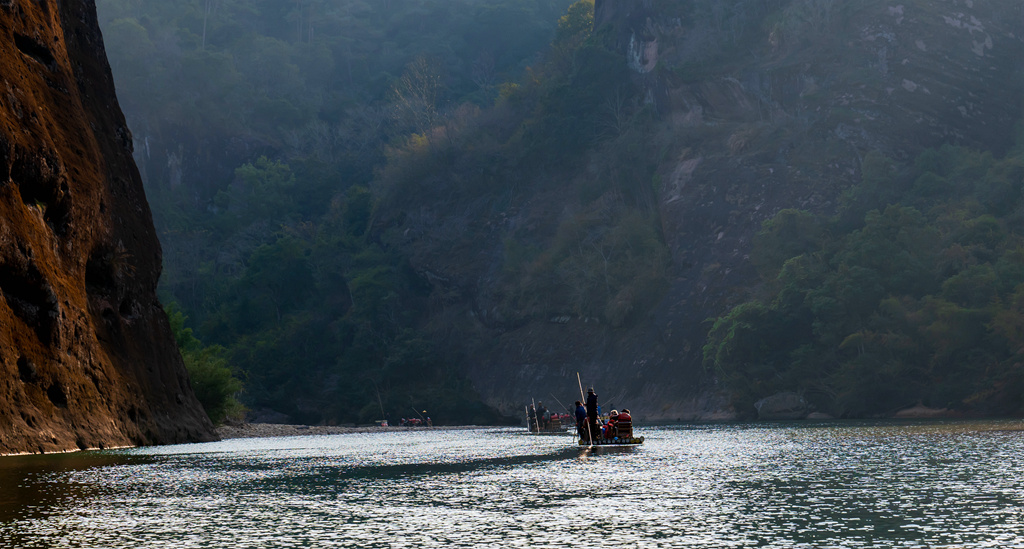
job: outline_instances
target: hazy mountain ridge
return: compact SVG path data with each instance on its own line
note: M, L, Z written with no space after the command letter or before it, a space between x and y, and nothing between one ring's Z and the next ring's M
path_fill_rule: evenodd
M1021 117L1021 7L997 2L739 2L731 12L712 2L598 2L596 8L597 33L617 52L640 89L634 109L656 107L654 129L636 146L657 148L657 166L633 166L655 194L661 235L672 259L662 297L619 327L569 309L510 319L499 303L507 285L499 273L508 260L508 240L549 247L566 217L588 207L577 198L588 180L609 172L598 143L572 171L523 169L530 177L514 206L496 215L476 216L470 211L446 220L431 202L419 204L419 224L405 223L404 241L394 241L410 252L415 267L441 287L460 293L477 325L454 319L452 325L493 335L497 344L480 345L468 359L475 384L488 402L510 412L543 387L571 396L577 371L614 401L644 402L644 414L653 418L720 418L724 411L708 393L710 380L700 367L707 318L717 316L760 283L749 258L752 235L777 211L791 206L824 213L834 210L839 193L860 180L861 159L872 150L898 160L909 160L925 148L951 143L999 152L1013 144L1013 127ZM452 235L480 234L476 245Z
M570 398L579 391L574 374L598 388L606 404L627 404L643 418L731 418L734 411L701 361L712 319L772 289L751 259L754 234L780 210L796 207L817 214L833 214L880 156L906 168L926 148L953 142L999 156L1013 144L1012 126L1020 119L1020 8L992 2L849 2L795 0L566 2L560 7L534 0L465 0L461 2L244 4L230 0L173 8L161 3L104 1L108 39L141 47L113 50L115 73L136 125L137 158L149 175L147 187L168 252L162 290L178 302L202 341L225 346L223 357L246 382L245 402L308 422L361 422L427 408L444 422L496 421L480 400L514 416L530 398Z

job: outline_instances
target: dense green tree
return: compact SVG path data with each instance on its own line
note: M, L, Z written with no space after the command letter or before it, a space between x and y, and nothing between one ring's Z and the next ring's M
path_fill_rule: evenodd
M211 421L218 424L231 417L238 418L244 411L236 396L242 388L242 382L233 375L226 354L226 349L220 346L204 346L193 334L192 328L186 327L187 318L175 303L170 303L166 309L169 321L190 378L192 388Z
M272 161L264 156L252 163L241 166L235 170L235 181L229 193L226 208L246 222L250 223L257 220L283 220L296 214L295 198L296 182L294 175L286 164Z
M244 402L255 410L272 409L305 422L363 422L429 408L466 421L497 421L462 374L468 342L458 319L439 322L429 315L460 298L457 284L438 283L411 266L424 264L403 243L424 236L423 253L478 257L480 226L538 186L580 197L578 212L547 232L509 234L509 264L495 267L504 275L495 296L495 315L512 324L537 315L574 313L619 327L628 326L661 297L668 284L669 256L655 211L653 179L659 153L648 112L631 86L623 58L593 32L593 1L489 0L365 2L194 0L174 5L147 0L101 0L98 7L111 43L144 45L139 51L110 51L120 91L132 94L125 104L164 250L163 299L182 304L203 340L224 348L195 358L197 363L227 363L245 381ZM585 162L599 162L601 178L580 183L571 176ZM599 159L587 160L582 154L595 143L603 149Z
M455 147L464 146L481 107L492 104L499 84L518 75L548 44L569 1L489 0L370 2L193 0L175 4L150 0L102 0L97 4L121 100L137 141L136 151L164 248L163 300L179 302L204 340L218 345L182 348L204 405L221 400L220 388L236 392L231 368L246 380L245 401L255 407L277 409L303 421L368 421L386 414L403 415L414 394L417 407L436 407L441 399L452 416L462 410L485 422L495 420L462 377L450 352L442 352L434 333L424 326L421 312L431 290L373 227L383 194L376 174L390 158L425 173L452 163ZM403 180L415 180L415 173L399 167ZM222 412L212 403L206 409L218 417Z
M1020 412L1024 368L1019 358L1019 293L1023 270L1019 221L1013 213L1020 207L1020 158L1012 154L1002 159L955 147L924 151L910 167L876 156L865 157L864 182L846 193L838 215L831 218L785 209L765 223L755 242L759 248L755 256L770 287L769 297L742 304L716 320L704 348L705 364L716 370L732 391L739 410L752 414L752 401L784 389L801 392L822 411L854 417L895 410L915 403L982 412ZM852 213L864 211L861 223L852 226Z
M567 44L579 44L586 40L591 34L594 24L594 0L578 0L569 7L566 14L559 19L554 44L557 47Z

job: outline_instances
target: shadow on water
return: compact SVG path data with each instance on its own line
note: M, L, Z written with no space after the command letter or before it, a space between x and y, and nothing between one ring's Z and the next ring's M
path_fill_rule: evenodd
M507 431L263 439L71 455L0 459L0 548L104 547L108 549L202 547L570 547L582 543L592 548L651 547L855 547L866 549L901 547L1024 547L1024 438L1010 432L1020 422L987 422L909 424L905 423L672 427L645 430L644 446L603 455L565 441L518 437Z
M328 466L318 468L317 475L329 475L342 480L412 478L442 475L454 475L491 469L501 469L533 464L574 459L580 455L578 448L566 448L542 454L462 459L455 461L431 461L391 464ZM294 482L294 476L289 481Z
M95 453L77 453L71 454L19 456L0 457L0 524L47 517L52 509L73 500L77 505L86 500L103 496L106 489L90 484L71 482L64 478L58 478L63 473L101 467L149 461L143 458Z
M578 456L582 458L589 457L595 457L603 455L620 454L628 454L633 453L639 449L640 445L594 445L592 446L579 446L576 451Z

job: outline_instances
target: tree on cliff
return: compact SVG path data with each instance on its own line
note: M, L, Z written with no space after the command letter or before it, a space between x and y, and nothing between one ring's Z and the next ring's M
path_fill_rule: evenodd
M192 329L186 326L187 318L175 303L170 303L165 309L174 335L189 375L193 390L213 424L218 424L229 418L239 418L245 410L235 397L242 388L242 382L233 376L226 357L226 349L220 346L204 346L193 334Z

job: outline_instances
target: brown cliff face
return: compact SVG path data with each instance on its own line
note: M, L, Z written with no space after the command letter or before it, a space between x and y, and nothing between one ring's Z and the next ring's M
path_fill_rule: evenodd
M213 439L212 427L193 394L155 290L161 267L161 253L137 170L131 157L131 138L118 105L92 1L0 0L0 331L0 453L45 452Z

